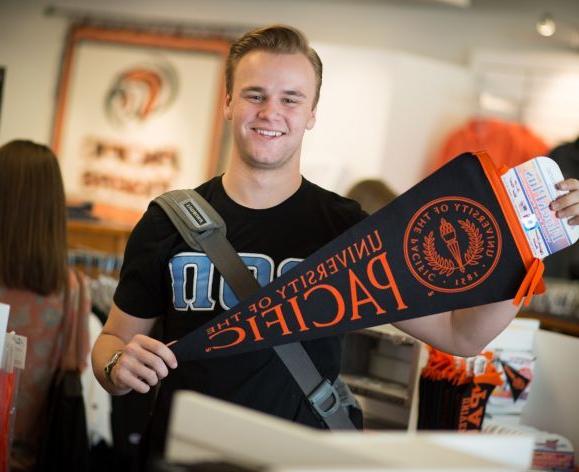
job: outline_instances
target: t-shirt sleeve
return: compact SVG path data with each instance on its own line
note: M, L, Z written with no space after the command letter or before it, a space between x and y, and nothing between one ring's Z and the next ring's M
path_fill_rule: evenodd
M363 210L358 202L350 199L342 198L337 207L335 213L334 220L338 227L338 232L340 234L364 219L369 215Z
M359 203L355 201L352 201L350 208L348 212L350 227L366 218L369 214L365 211L364 211Z
M166 312L163 290L163 266L156 226L156 214L152 205L145 213L133 230L127 242L118 285L113 298L116 305L123 311L133 316L144 318L154 318L162 315Z

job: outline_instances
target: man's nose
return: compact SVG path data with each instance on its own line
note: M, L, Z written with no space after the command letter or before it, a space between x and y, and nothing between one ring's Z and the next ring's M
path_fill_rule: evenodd
M272 100L267 100L262 103L259 112L259 117L263 119L271 119L277 117L279 114L279 104Z

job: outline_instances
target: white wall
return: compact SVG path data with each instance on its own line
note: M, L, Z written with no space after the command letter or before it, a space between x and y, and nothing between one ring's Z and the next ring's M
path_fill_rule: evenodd
M394 54L383 51L331 45L327 44L313 44L324 61L324 81L317 113L317 120L315 128L307 134L302 151L302 164L304 175L324 187L344 192L357 180L371 176L379 175L386 146L386 131L391 118L394 87L391 71Z
M67 27L67 20L59 18L48 18L44 16L39 2L5 2L0 2L0 66L6 67L6 73L2 107L0 118L0 143L17 138L27 138L44 142L49 142L56 95L56 91L61 55Z
M473 53L471 60L471 68L480 89L492 95L507 112L505 118L517 120L536 132L551 148L563 142L576 140L579 133L579 53L546 53L534 52L520 53L510 51L482 50Z
M471 116L476 102L474 81L471 73L466 68L437 60L423 59L408 55L400 55L395 62L393 69L395 87L392 114L385 140L386 148L381 164L381 176L400 194L425 177L430 167L425 161L433 155L449 132L461 124Z
M577 359L579 352L579 338L543 330L539 330L535 338L534 353L537 357L534 377L530 388L528 400L522 412L521 423L535 427L540 430L559 434L570 440L574 449L576 458L579 450L579 411L577 399L577 387L579 383L579 372L573 360Z
M472 74L464 67L396 51L318 44L313 44L325 61L325 75L315 128L306 137L303 150L303 167L305 176L324 186L345 194L357 180L380 177L396 192L401 193L424 177L424 162L446 133L464 121L474 109L475 103Z

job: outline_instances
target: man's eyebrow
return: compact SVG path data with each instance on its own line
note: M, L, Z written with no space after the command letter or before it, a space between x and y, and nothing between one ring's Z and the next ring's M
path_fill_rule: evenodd
M249 86L242 89L242 93L250 92L265 93L265 89L263 87L257 86Z
M266 92L266 88L259 86L250 86L242 88L241 92L246 93L251 92L265 94ZM302 91L296 90L291 89L289 90L284 90L282 94L289 96L293 96L306 99L307 97Z
M302 92L298 90L287 90L283 92L284 95L295 96L301 98L307 98L305 94Z

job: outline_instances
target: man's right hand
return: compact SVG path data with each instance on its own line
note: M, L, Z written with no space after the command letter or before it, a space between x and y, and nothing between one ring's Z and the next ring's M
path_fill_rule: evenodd
M110 378L115 387L120 390L126 390L131 389L141 393L146 393L169 373L169 368L173 369L177 368L177 360L173 352L162 342L142 334L136 334L125 346L122 354L111 372Z
M168 375L170 369L177 368L177 359L168 346L159 341L148 336L152 329L156 319L136 317L123 312L114 303L101 333L94 344L92 352L92 365L94 373L100 384L110 393L114 395L120 395L125 394L132 390L142 393L146 393L163 378ZM112 369L109 376L105 375L105 367L117 351L123 351Z

